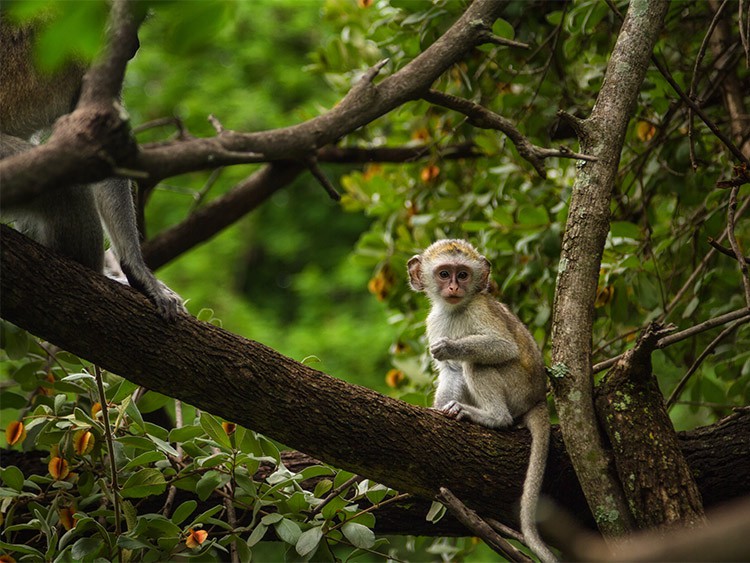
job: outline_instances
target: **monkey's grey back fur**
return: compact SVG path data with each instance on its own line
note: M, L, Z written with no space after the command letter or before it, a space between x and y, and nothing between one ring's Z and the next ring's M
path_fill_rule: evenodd
M0 210L4 219L12 221L17 229L44 245L98 272L103 272L104 240L102 222L130 285L145 294L156 306L162 316L171 320L184 310L180 297L156 279L144 262L142 257L130 182L127 178L110 178L97 183L52 189L28 203L12 206L2 205L2 186L0 186ZM34 147L26 140L38 130L50 127L57 118L73 109L78 98L85 67L74 62L50 76L34 69L32 52L35 31L34 27L15 27L4 19L0 23L0 159L23 152Z

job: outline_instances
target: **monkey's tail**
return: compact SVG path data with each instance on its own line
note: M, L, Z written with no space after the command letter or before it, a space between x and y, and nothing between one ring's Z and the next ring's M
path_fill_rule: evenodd
M544 563L555 563L557 559L540 538L536 524L536 511L541 490L546 463L550 436L550 426L546 403L546 401L529 410L525 416L525 422L530 431L532 440L530 457L522 494L520 518L521 528L526 544L539 558Z

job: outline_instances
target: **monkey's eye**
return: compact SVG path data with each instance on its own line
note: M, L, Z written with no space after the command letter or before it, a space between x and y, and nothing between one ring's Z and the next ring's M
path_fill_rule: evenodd
M438 274L441 279L447 279L450 277L450 273L446 270L443 270L438 273Z
M469 273L466 271L460 271L457 276L458 279L463 281L469 278Z

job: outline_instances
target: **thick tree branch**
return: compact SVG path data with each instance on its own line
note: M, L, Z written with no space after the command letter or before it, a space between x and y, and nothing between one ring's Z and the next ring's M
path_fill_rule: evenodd
M151 268L155 270L162 266L181 254L208 240L258 206L279 190L289 185L305 168L302 163L289 163L280 162L265 166L227 193L201 208L180 223L166 230L144 244L142 249L145 262Z
M131 380L258 431L338 467L346 468L405 492L432 498L442 485L450 488L475 510L505 522L516 523L515 504L520 495L528 458L529 437L525 430L492 431L469 423L448 420L427 409L417 408L354 385L350 385L284 357L262 345L231 334L212 325L184 317L173 324L164 322L146 299L137 292L62 258L3 225L0 229L0 311L2 317ZM680 434L680 444L708 506L750 493L750 465L744 462L750 455L750 411L744 410L710 427ZM544 493L586 522L593 522L558 431L553 431ZM392 510L378 511L378 532L452 535L467 533L452 520L442 520L435 529L424 518L430 502L415 500ZM152 512L159 512L165 499L155 499Z
M597 162L586 162L581 166L574 185L562 248L553 309L552 350L552 379L555 401L566 446L580 479L592 512L597 516L600 529L607 535L620 535L631 528L632 520L618 479L612 470L611 459L604 445L594 410L591 365L591 338L594 316L594 307L602 253L609 228L610 202L626 131L649 61L652 50L662 26L669 2L634 0L630 5L608 65L602 87L590 117L578 124L582 152L598 157Z
M106 47L106 56L92 66L84 77L78 107L93 105L111 105L114 100L119 100L126 68L128 61L133 57L139 46L137 31L145 16L145 12L140 10L140 16L135 15L132 4L129 0L115 0L111 5L109 26L110 30Z
M638 528L654 528L671 526L678 524L691 527L704 523L704 513L700 493L686 460L679 450L679 444L656 380L652 372L651 355L662 335L672 328L665 329L653 322L641 334L635 346L624 355L596 389L597 414L609 437L609 442L615 454L615 463L620 481L628 484L624 488L630 510Z
M134 17L126 0L116 0L110 14L111 31L105 55L91 67L82 79L81 94L75 111L59 119L48 142L41 146L0 160L0 184L2 188L3 206L30 200L47 190L78 182L91 182L111 176L119 163L132 159L137 152L137 147L130 134L128 122L119 101L126 64L138 47L137 30L143 17Z
M418 99L437 78L474 48L491 39L491 26L506 3L494 0L475 0L461 17L440 38L406 66L377 84L372 81L387 61L383 61L368 71L339 103L326 113L301 124L275 130L246 134L225 130L211 139L185 139L146 149L137 154L117 152L116 163L127 168L147 173L151 182L182 173L225 165L251 162L309 158L318 149L335 141L408 101ZM57 185L99 180L111 174L111 168L92 166L88 159L82 157L83 146L74 150L60 142L55 142L0 161L0 178L7 198L14 197L33 186L36 194ZM64 120L69 129L77 125L74 119ZM63 140L63 127L58 127L57 139ZM30 175L29 170L36 170L37 175Z
M208 240L257 207L277 191L287 186L305 170L300 163L281 163L270 165L255 173L222 196L204 206L182 222L166 230L144 244L143 250L146 263L153 269L157 269L195 246ZM434 155L444 159L476 158L482 155L473 144L463 144L436 149L429 146L362 148L352 147L342 148L331 145L324 147L317 152L317 161L341 164L377 162L411 162Z
M734 500L750 494L750 466L744 461L750 453L750 408L743 408L713 425L678 434L681 449L695 475L706 507L720 507ZM376 533L384 535L465 536L471 533L448 513L436 523L428 522L425 517L430 508L431 500L412 497L407 500L384 506L376 510ZM566 476L562 481L547 480L546 495L555 496L556 501L567 513L586 518L587 507L582 495L557 495L557 489L571 489L567 479L575 480L569 460L562 451L562 441L557 427L552 428L551 452L556 464L555 471ZM557 512L544 520L555 522L549 529L542 521L542 527L553 532L556 541L572 559L595 559L592 553L576 545L582 534L580 521L576 521L576 533L568 534ZM4 466L16 465L25 475L46 473L48 452L34 450L26 452L3 449L0 454ZM281 462L291 471L297 473L310 466L321 464L316 459L296 451L282 451ZM139 506L140 513L157 513L162 510L169 492L159 496L147 497ZM505 536L523 541L522 535L490 518L486 518L487 522ZM272 464L263 464L253 478L260 483L276 469ZM172 502L177 505L190 499L195 500L195 495L179 488ZM210 496L205 502L199 502L197 512L204 512L221 500ZM315 489L317 478L301 484L309 490ZM589 528L584 528L587 533L594 537ZM518 459L519 465L523 466L525 460Z
M0 226L2 242L0 246L0 308L3 318L140 385L171 396L262 433L335 466L352 471L402 491L433 499L445 485L472 507L505 522L516 523L515 503L520 495L528 457L529 435L523 428L497 432L473 424L450 420L428 409L419 408L329 376L283 356L265 346L185 316L172 323L165 322L139 293L62 258L5 226ZM549 486L560 499L582 498L569 465L556 456L563 453L559 446L550 456Z

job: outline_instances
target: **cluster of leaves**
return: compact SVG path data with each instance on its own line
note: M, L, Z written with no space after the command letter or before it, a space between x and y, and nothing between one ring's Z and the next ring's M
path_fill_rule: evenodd
M389 145L427 144L433 151L429 161L406 165L373 165L344 177L344 208L376 219L358 243L358 260L372 269L371 291L388 306L399 338L392 348L395 371L388 380L401 387L405 399L423 404L431 388L425 380L428 365L422 339L425 302L407 290L404 265L408 258L439 237L462 237L477 243L492 261L499 293L529 325L542 348L546 348L561 243L577 162L564 159L548 159L546 180L537 176L499 132L476 129L461 115L416 101L391 115L387 123L377 122L348 141L378 144L386 137ZM612 206L612 226L602 262L594 333L595 363L621 353L647 323L668 314L684 327L744 306L737 262L721 255L700 271L681 302L670 308L670 302L709 251L708 237L717 238L726 226L727 191L716 189L716 180L732 177L732 161L718 140L696 121L695 144L700 166L696 174L690 163L686 108L656 68L650 68L627 138ZM553 148L560 138L575 144L574 132L555 115L559 109L584 118L591 110L621 20L604 2L584 1L571 4L548 3L531 12L520 2L510 4L493 32L532 45L529 50L485 46L444 76L433 88L475 101L513 120L534 144ZM437 36L458 6L452 2L394 2L371 5L368 14L355 19L350 12L328 13L347 29L320 52L317 63L331 72L353 64L356 50L366 38L368 48L358 64L363 67L387 56L397 68ZM718 347L712 361L703 363L686 387L684 403L673 410L678 428L707 422L750 400L750 332L745 325ZM706 3L682 3L671 6L666 30L656 50L686 91L693 76L693 65L711 17ZM656 355L655 366L665 393L671 391L697 354L716 334L708 334ZM445 156L451 146L471 143L486 154L482 159L451 160ZM717 97L704 109L717 122L723 122L725 111ZM704 91L715 87L711 74L700 67L695 81ZM750 236L747 220L737 223L737 237L742 240ZM334 59L331 53L349 53ZM746 68L737 71L747 79Z
M178 557L224 561L232 544L243 561L249 561L256 550L278 559L287 555L304 561L313 557L349 559L364 552L378 552L385 540L375 540L373 508L394 495L392 490L323 465L314 465L295 473L283 466L279 445L251 431L185 406L186 424L171 429L149 421L149 413L173 403L171 399L149 392L136 401L136 385L105 373L105 391L110 427L105 429L95 378L90 367L68 353L51 351L8 324L3 326L3 345L14 385L4 387L0 395L7 445L47 452L45 471L38 467L24 473L18 466L5 464L0 473L0 514L4 523L0 548L16 560L84 561L101 560L164 561ZM110 430L116 473L111 475L107 439ZM273 549L260 540L279 539L286 546ZM255 476L262 469L265 478ZM187 499L173 504L175 498Z

